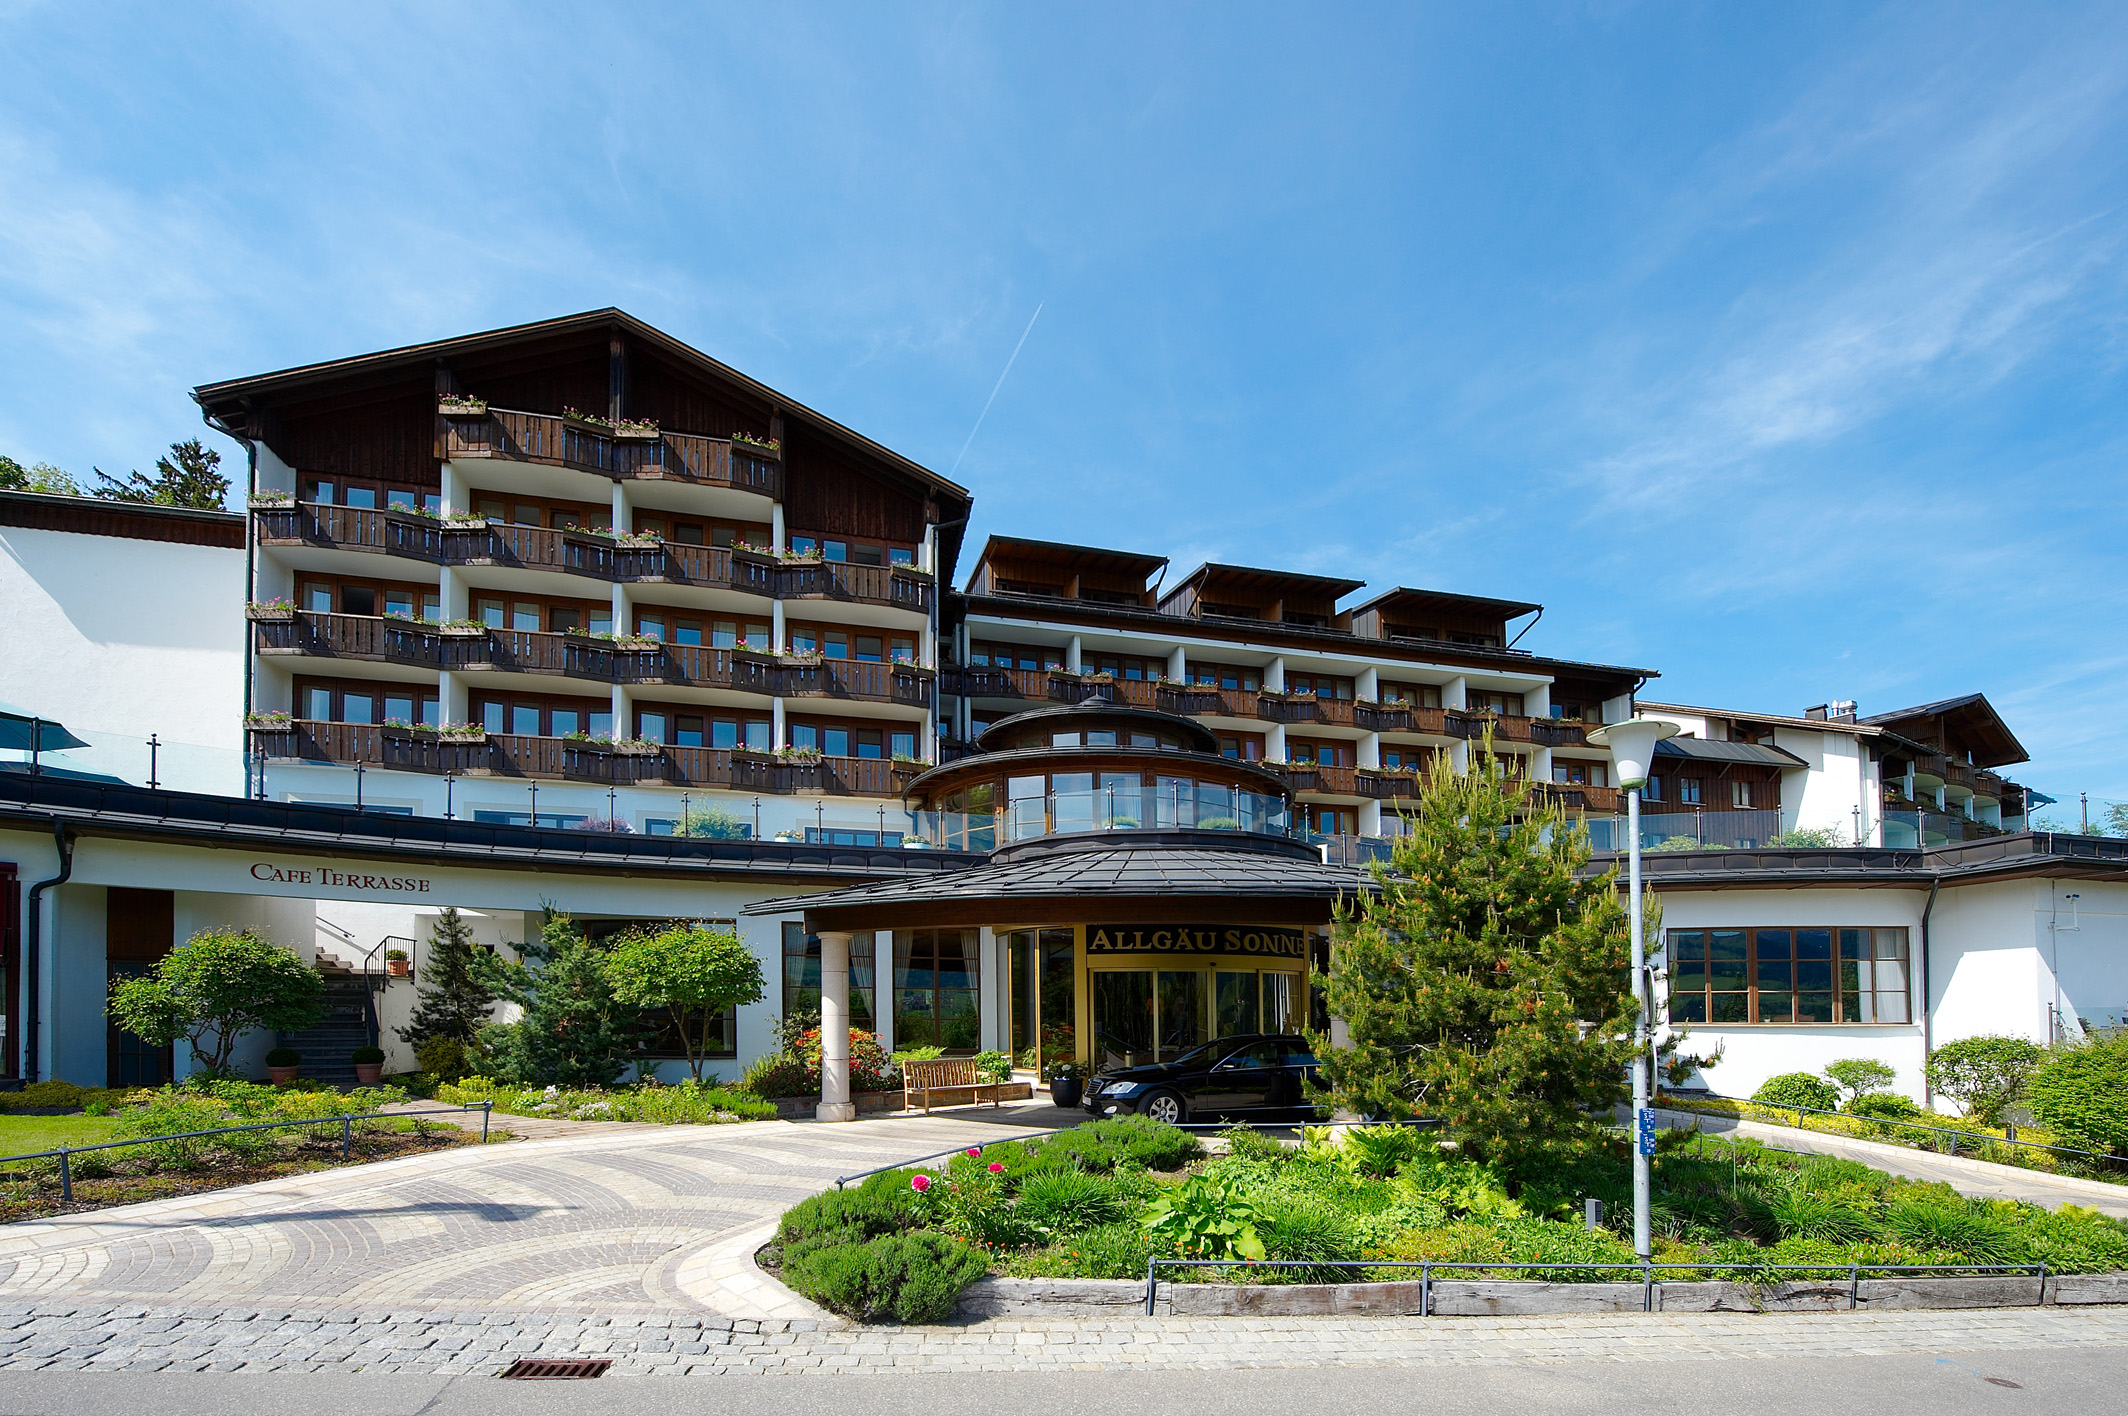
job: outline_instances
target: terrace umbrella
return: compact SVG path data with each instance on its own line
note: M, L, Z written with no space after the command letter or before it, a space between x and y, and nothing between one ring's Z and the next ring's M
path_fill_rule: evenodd
M43 751L53 751L90 746L86 742L73 735L56 721L8 712L0 712L0 750L26 751L31 754L32 772L41 771L39 756Z

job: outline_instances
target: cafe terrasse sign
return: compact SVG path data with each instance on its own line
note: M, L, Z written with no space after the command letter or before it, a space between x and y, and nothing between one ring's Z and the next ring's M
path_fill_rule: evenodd
M278 884L311 885L329 888L420 894L431 893L432 882L429 878L365 872L344 867L345 863L317 862L307 865L278 864L264 861L252 864L249 872L254 880Z
M1169 925L1090 925L1087 930L1088 955L1145 953L1266 956L1306 961L1309 935L1306 930L1240 926L1197 927Z

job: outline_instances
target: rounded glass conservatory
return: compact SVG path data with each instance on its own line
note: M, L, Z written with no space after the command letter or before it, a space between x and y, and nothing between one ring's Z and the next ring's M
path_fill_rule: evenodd
M1130 831L1199 831L1290 837L1298 832L1286 781L1265 767L1220 756L1216 736L1192 719L1106 703L1036 709L998 722L977 738L976 753L914 777L903 794L914 834L941 847L982 852L1050 835Z

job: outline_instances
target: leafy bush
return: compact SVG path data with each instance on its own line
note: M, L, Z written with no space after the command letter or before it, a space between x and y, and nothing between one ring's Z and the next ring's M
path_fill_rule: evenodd
M1194 1136L1171 1125L1135 1114L1086 1123L1046 1142L1043 1151L1091 1173L1106 1173L1125 1165L1170 1172L1204 1156L1204 1148Z
M1128 1217L1135 1206L1135 1196L1109 1178L1089 1175L1076 1170L1062 1169L1032 1173L1019 1188L1014 1207L1023 1221L1035 1230L1051 1235L1077 1232L1120 1222Z
M1343 1146L1350 1157L1350 1163L1358 1173L1376 1178L1389 1178L1405 1165L1435 1151L1434 1139L1427 1133L1415 1127L1393 1126L1347 1127Z
M458 1082L472 1073L480 1061L478 1050L473 1044L456 1037L440 1034L427 1038L418 1045L415 1052L417 1064L421 1071L441 1083Z
M496 1113L668 1124L709 1124L771 1118L777 1113L774 1105L745 1090L718 1085L687 1082L669 1086L652 1083L617 1089L522 1088L477 1076L437 1087L435 1099L446 1104L492 1102Z
M114 1141L164 1137L172 1138L128 1150L144 1155L156 1166L182 1170L194 1169L203 1164L213 1147L211 1138L181 1136L177 1134L212 1129L227 1123L231 1117L210 1098L171 1090L157 1093L153 1101L122 1116L112 1134Z
M828 1308L865 1322L936 1323L949 1316L960 1290L985 1273L988 1261L968 1244L936 1231L885 1234L856 1244L825 1245L787 1253L784 1275L799 1292Z
M355 1065L368 1065L381 1064L385 1059L386 1055L382 1047L364 1046L353 1049L349 1058Z
M1878 1059L1858 1058L1835 1061L1824 1069L1825 1075L1848 1093L1850 1100L1867 1095L1888 1091L1896 1079L1896 1071L1892 1066Z
M2060 1134L2071 1145L2103 1153L2128 1151L2128 1032L2121 1032L2059 1049L2031 1075L2026 1090L2030 1108L2041 1124Z
M763 1098L791 1098L817 1094L819 1089L818 1074L800 1058L786 1052L759 1056L744 1069L740 1085L746 1090Z
M2005 1110L2021 1101L2032 1073L2046 1060L2046 1051L2028 1038L1983 1034L1946 1043L1930 1053L1925 1071L1930 1087L1958 1101L1967 1118L1985 1125L1999 1125Z
M1001 1083L1011 1081L1012 1059L1004 1052L991 1050L977 1053L973 1059L979 1079L985 1083Z
M302 1055L297 1049L286 1047L275 1047L267 1052L264 1060L267 1067L295 1067L301 1065Z
M1256 1207L1227 1186L1206 1176L1193 1176L1178 1186L1164 1191L1147 1206L1141 1220L1155 1241L1183 1257L1214 1260L1263 1259L1266 1251L1255 1226Z
M89 1090L63 1080L52 1079L27 1084L18 1091L10 1093L0 1093L0 1108L11 1111L32 1109L61 1108L75 1109L81 1106L90 1094Z
M1293 1153L1276 1139L1250 1126L1236 1125L1219 1132L1218 1137L1227 1145L1227 1154L1233 1158L1276 1163L1288 1159Z
M1861 1095L1850 1101L1845 1109L1851 1114L1880 1120L1895 1121L1909 1120L1925 1115L1924 1109L1906 1096L1888 1092L1875 1092Z
M1812 1074L1799 1072L1778 1075L1768 1079L1753 1094L1750 1100L1765 1105L1811 1108L1828 1111L1836 1110L1840 1099L1838 1090L1829 1082Z
M259 1030L300 1031L324 1016L323 981L315 968L249 930L202 930L155 963L149 974L113 983L106 1011L116 1023L155 1045L168 1046L183 1038L208 1073L225 1074L238 1041L245 1033Z

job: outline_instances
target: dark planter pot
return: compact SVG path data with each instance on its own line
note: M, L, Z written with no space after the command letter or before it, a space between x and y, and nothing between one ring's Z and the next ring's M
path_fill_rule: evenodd
M1084 1085L1083 1078L1053 1078L1049 1084L1053 1103L1060 1108L1076 1108L1081 1104Z

